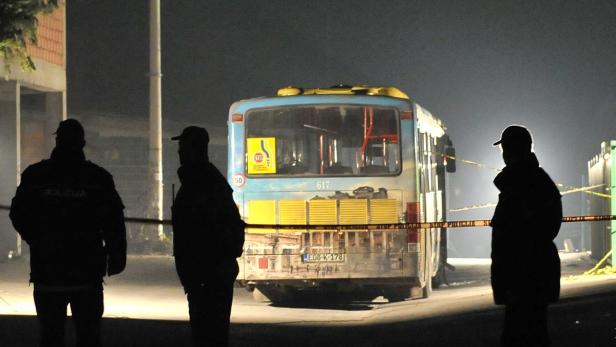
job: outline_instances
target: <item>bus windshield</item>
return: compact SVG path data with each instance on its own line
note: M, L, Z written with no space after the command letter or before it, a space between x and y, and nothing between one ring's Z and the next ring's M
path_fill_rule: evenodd
M247 158L246 162L248 175L252 177L289 176L379 176L396 175L400 173L399 118L397 109L377 106L341 105L300 105L261 109L252 109L245 114L245 127Z

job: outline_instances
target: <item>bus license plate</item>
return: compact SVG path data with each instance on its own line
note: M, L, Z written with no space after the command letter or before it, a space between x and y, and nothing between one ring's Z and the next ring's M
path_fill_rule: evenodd
M345 253L307 253L303 255L303 261L306 262L346 262L346 257Z

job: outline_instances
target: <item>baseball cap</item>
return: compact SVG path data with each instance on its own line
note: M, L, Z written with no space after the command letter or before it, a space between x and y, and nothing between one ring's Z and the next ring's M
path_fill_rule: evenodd
M60 122L58 127L54 134L57 138L68 141L83 141L85 137L84 133L84 129L80 122L75 119L67 119Z
M172 137L171 140L182 140L194 143L206 145L209 143L209 135L206 129L202 127L193 126L189 126L184 129L180 135Z
M496 146L502 143L511 144L515 143L522 144L528 144L528 145L532 144L532 137L530 133L526 127L519 125L511 125L504 129L499 140L492 145Z

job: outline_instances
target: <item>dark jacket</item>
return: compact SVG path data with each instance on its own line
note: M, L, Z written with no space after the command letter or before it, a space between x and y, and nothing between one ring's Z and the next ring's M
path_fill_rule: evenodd
M499 198L492 221L492 251L491 280L495 303L504 305L527 304L547 304L558 300L560 287L560 260L553 240L558 234L562 218L561 196L556 186L546 172L540 168L535 155L531 153L527 160L505 167L493 182L500 191Z
M112 274L121 272L124 268L126 260L126 236L122 202L115 188L112 176L104 169L86 160L82 151L63 151L56 148L52 153L50 159L31 165L21 174L21 182L12 201L10 216L15 228L24 240L30 245L31 281L39 284L60 285L77 285L91 283L100 283L107 270Z
M181 186L174 201L172 208L172 220L174 236L174 254L176 261L176 267L180 280L185 288L203 283L213 278L235 280L238 270L236 258L241 256L244 240L244 225L232 196L232 190L223 175L209 161L198 165L183 166L178 169Z

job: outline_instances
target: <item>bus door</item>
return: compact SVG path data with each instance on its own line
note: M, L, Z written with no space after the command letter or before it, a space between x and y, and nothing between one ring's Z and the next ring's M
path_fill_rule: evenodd
M439 181L437 175L437 155L436 150L437 142L437 138L431 136L427 133L418 133L418 162L421 166L419 182L419 191L421 208L420 217L422 222L430 222L441 221L443 212L441 207L442 201L442 187L439 187ZM421 233L422 242L421 250L423 254L429 254L431 258L425 260L431 262L431 268L434 273L438 268L439 259L440 229L432 228L434 229L424 229ZM430 253L427 252L427 247L430 247ZM430 244L425 244L427 240Z

